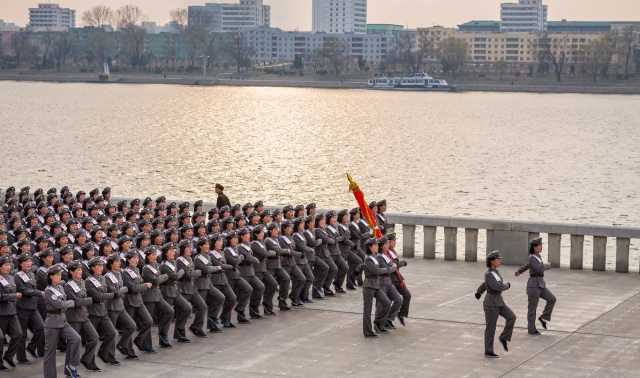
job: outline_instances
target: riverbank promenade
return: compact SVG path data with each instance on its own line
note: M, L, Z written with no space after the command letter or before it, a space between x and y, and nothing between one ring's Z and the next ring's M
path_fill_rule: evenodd
M505 301L517 314L516 328L507 354L496 340L494 348L500 359L486 359L483 348L484 320L482 305L473 295L486 269L483 262L444 261L414 258L402 270L413 296L406 328L396 324L398 329L374 339L364 339L362 331L362 295L360 290L313 303L273 317L266 317L203 339L191 338L191 344L173 343L173 349L160 349L158 354L150 355L137 351L140 361L126 360L116 353L123 366L112 367L96 361L103 370L100 377L302 377L563 377L635 377L640 369L640 282L638 274L563 269L551 269L545 276L548 286L558 299L548 332L539 327L542 336L529 336L526 327L527 297L525 291L528 275L514 277L515 266L500 266L501 275L513 285L504 295ZM28 366L21 366L5 375L9 377L42 377L42 358ZM58 353L58 375L63 376L63 353ZM83 377L94 376L81 366L78 371ZM504 324L502 318L498 324L498 334ZM157 328L152 328L152 334L157 336Z

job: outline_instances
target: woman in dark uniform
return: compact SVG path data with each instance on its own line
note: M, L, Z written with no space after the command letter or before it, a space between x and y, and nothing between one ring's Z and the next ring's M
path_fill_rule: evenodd
M158 325L159 345L164 348L172 348L167 335L174 313L173 309L163 298L160 286L169 279L168 275L161 273L159 264L157 263L158 251L156 247L149 247L144 252L146 256L145 259L146 264L142 270L142 276L145 282L151 283L152 286L141 295L149 314L157 314ZM150 332L143 342L142 346L148 350L153 349Z
M13 357L16 353L22 338L22 331L20 327L20 323L17 316L16 306L16 302L22 298L22 293L16 291L16 287L14 277L10 275L13 265L11 260L7 255L0 257L0 330L2 334L10 336L10 341L7 349L3 356L3 360L11 367L15 369L16 365L13 361ZM0 355L2 351L0 348ZM3 370L1 366L0 370Z
M506 321L505 327L499 338L504 350L508 352L508 348L507 344L511 339L516 317L512 310L504 303L502 296L502 292L509 289L511 285L509 282L504 282L497 269L500 265L501 261L501 256L499 251L493 251L487 255L486 261L488 269L484 276L484 288L487 292L483 304L485 315L486 324L485 335L485 356L493 358L500 357L494 353L493 344L498 316L504 317Z
M195 282L204 273L200 270L197 270L192 257L192 245L188 240L180 242L179 247L179 251L180 255L177 260L177 268L185 271L185 273L178 283L178 287L185 300L187 300L195 311L195 317L189 329L196 337L203 338L208 337L203 330L204 322L207 315L208 307L198 292ZM181 331L176 325L176 330L178 330L181 336L186 339L183 327Z
M379 306L376 310L374 325L376 333L388 333L384 326L390 310L391 302L380 288L379 277L382 274L389 274L395 272L397 268L394 262L391 267L381 267L376 257L378 252L379 244L378 239L374 238L370 238L365 243L366 253L366 257L363 264L359 266L358 271L364 271L365 276L362 289L364 302L363 321L363 331L365 337L377 337L371 324L371 313L374 297Z
M32 261L31 254L24 253L17 257L20 271L14 276L16 285L17 292L22 293L22 298L17 303L17 313L23 335L17 354L18 362L28 364L28 360L26 356L25 350L29 352L34 359L44 355L44 322L40 314L37 310L37 306L38 300L44 298L44 292L36 289L36 281L34 273L31 272ZM32 335L30 343L26 346L27 334L28 329L32 329Z
M199 240L197 246L198 254L194 261L196 269L202 271L201 276L196 278L196 284L199 294L208 306L208 327L210 332L217 333L223 332L217 325L217 316L225 300L224 295L212 285L211 276L214 272L222 271L222 267L216 267L211 264L211 258L209 254L210 245L208 239L204 238Z
M235 328L235 325L230 322L232 311L237 302L237 298L229 283L225 273L234 269L232 265L228 265L222 251L223 241L221 234L213 234L210 239L210 247L213 247L209 254L212 265L221 267L221 270L212 273L211 279L213 286L221 292L225 297L225 299L220 317L221 322L225 328Z
M245 311L253 291L252 287L243 279L240 273L240 266L244 260L244 256L239 254L237 249L238 243L238 236L235 230L227 235L226 247L224 250L225 261L234 268L226 273L227 279L231 288L237 296L237 304L234 310L237 314L237 320L239 323L250 324L250 321L246 318Z
M168 275L168 280L162 285L161 290L164 299L174 310L176 321L173 338L181 342L191 342L186 337L185 327L192 310L190 303L183 297L178 286L180 279L185 275L185 271L177 267L175 256L177 246L173 243L167 243L162 248L162 264L160 264L160 273Z
M139 328L138 336L132 341L141 351L152 354L158 353L155 349L142 347L142 344L149 334L153 321L142 299L142 294L152 287L152 283L143 281L142 277L137 267L138 263L138 253L134 250L129 250L125 256L126 261L128 265L124 270L121 276L124 284L128 288L128 292L124 299L125 309L131 318L135 321ZM131 355L133 349L130 349L127 355Z
M123 299L128 291L128 287L124 285L120 269L121 261L118 254L114 253L107 258L106 265L108 271L105 275L105 279L107 287L109 293L114 293L113 299L108 300L106 304L109 318L113 326L123 331L120 341L116 344L116 348L124 355L126 359L137 360L138 357L133 350L132 339L136 327L135 323L126 311ZM115 362L115 355L110 355L108 361Z
M92 298L94 303L88 308L89 314L89 319L94 328L104 336L100 347L97 354L103 362L109 365L121 365L115 358L115 343L116 331L109 317L106 305L107 301L114 298L114 293L108 292L107 284L103 272L105 263L101 257L95 257L88 262L93 275L85 280L85 285L87 292L87 296Z

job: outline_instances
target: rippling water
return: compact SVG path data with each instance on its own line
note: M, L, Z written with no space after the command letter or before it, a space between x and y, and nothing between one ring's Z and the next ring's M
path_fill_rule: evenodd
M214 200L213 184L223 183L232 202L239 203L261 199L270 204L318 203L322 207L353 207L345 172L350 172L363 188L369 200L387 198L390 211L444 215L637 226L640 222L640 137L636 126L640 123L640 96L556 94L382 92L378 91L277 88L197 87L160 85L115 85L0 82L0 146L4 154L0 168L0 187L29 185L33 188L68 185L74 190L111 186L115 196L164 196L175 198Z

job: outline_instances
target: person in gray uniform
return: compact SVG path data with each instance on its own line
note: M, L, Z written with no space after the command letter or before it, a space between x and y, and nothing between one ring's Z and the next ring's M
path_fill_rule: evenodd
M528 262L515 272L515 277L529 270L529 278L526 291L528 298L528 310L527 315L528 329L528 333L534 335L540 335L540 333L536 328L535 324L537 307L540 299L541 298L547 301L542 314L538 319L543 328L547 329L556 302L556 298L550 290L546 286L544 275L545 271L551 269L550 263L543 263L542 258L540 254L543 248L542 243L542 238L537 238L530 241L529 254Z
M106 264L107 271L105 278L108 292L114 294L113 298L107 301L106 306L109 318L113 326L122 330L122 335L119 341L117 342L116 347L126 359L137 360L138 357L133 350L132 338L137 326L125 309L125 305L123 299L128 292L128 287L124 285L120 269L121 263L121 258L115 253L107 257ZM115 355L106 360L113 362L116 361Z
M379 279L380 283L380 290L382 290L392 302L386 321L384 324L385 328L396 329L393 323L403 303L403 298L396 289L390 277L392 274L385 273L380 275ZM394 263L397 271L397 265L388 254L389 250L389 242L387 237L383 236L378 239L379 252L376 257L381 267L391 267ZM377 311L382 311L381 303L377 302Z
M36 289L44 292L48 284L48 277L47 272L48 268L52 266L54 258L53 254L53 250L50 248L46 248L41 251L38 258L39 262L38 268L35 273L36 277ZM41 298L38 298L38 302L37 307L43 321L46 319L47 315L45 296ZM44 347L41 354L39 350L38 353L40 356L44 356Z
M325 229L326 225L324 213L323 215L322 213L315 216L315 223L314 234L316 239L321 241L321 244L316 247L315 246L316 258L321 260L328 266L329 270L322 284L322 291L325 296L335 296L334 292L331 290L330 286L338 272L338 268L331 257L328 247L331 244L335 244L335 240L329 237Z
M295 244L292 236L293 230L293 224L291 220L286 219L281 222L281 235L278 239L280 247L289 251L281 256L281 263L283 268L292 280L291 291L289 295L293 306L300 306L304 305L300 301L301 293L305 284L306 278L305 276L299 268L298 259L304 258L304 253L295 250Z
M3 335L8 335L10 338L9 345L2 358L12 369L16 367L13 358L17 351L22 339L23 334L17 314L16 305L16 301L20 301L23 296L21 292L16 292L16 286L14 277L10 274L13 268L12 260L7 255L0 257L0 329ZM4 340L4 337L1 337L0 342Z
M375 215L375 219L379 229L381 231L382 235L386 235L389 231L393 229L395 225L388 222L386 216L387 200L381 200L376 203L377 210L377 214Z
M332 210L327 213L326 218L326 226L325 230L329 238L333 239L335 243L327 245L331 259L337 267L337 271L333 281L335 291L339 293L347 293L342 287L348 272L349 268L345 260L343 259L340 244L344 242L345 237L339 233L338 229L337 216L336 212Z
M304 229L305 227L304 235L306 244L309 248L313 249L313 253L307 253L308 264L312 269L314 280L312 287L312 298L320 300L324 300L323 293L323 284L329 274L330 267L322 260L318 254L319 248L321 248L322 240L317 240L315 233L315 216L308 216L304 218Z
M196 278L196 287L200 295L207 305L207 323L209 332L216 333L222 333L222 330L216 325L220 323L217 316L222 308L225 298L224 294L214 287L211 278L212 274L221 271L223 267L217 266L212 266L210 252L210 244L208 238L203 238L198 241L196 246L198 253L194 261L196 269L202 271L201 276Z
M250 320L246 318L245 312L244 312L249 303L253 290L251 286L242 277L240 273L240 265L244 260L244 255L240 255L238 252L238 236L236 231L232 231L227 236L227 242L224 251L225 260L234 268L230 271L227 271L226 275L230 286L236 295L237 299L237 303L234 310L237 315L237 320L239 323L250 324Z
M264 242L265 229L261 224L253 228L253 233L255 240L251 242L251 253L259 260L259 264L254 264L255 275L264 284L265 288L262 300L265 315L274 316L277 314L273 311L273 298L278 286L277 282L267 269L266 262L269 257L276 257L277 255L275 251L269 250L265 247ZM252 317L256 312L259 316L259 308L252 308L249 312L253 312Z
M44 378L57 378L56 361L56 349L59 338L63 338L67 340L67 347L66 352L68 357L64 359L70 361L65 367L65 371L73 378L78 378L77 367L80 363L81 353L80 355L81 337L69 324L66 319L65 314L66 309L75 307L75 302L71 300L67 300L64 289L59 285L62 275L62 268L56 264L47 269L47 273L48 285L45 290L45 298L47 317L44 322L45 332L45 351L43 367Z
M349 222L349 213L346 208L338 213L337 219L338 221L338 232L343 238L339 245L343 260L347 262L348 267L346 288L349 290L357 290L356 285L357 285L355 271L358 266L363 263L362 257L365 257L363 252L360 249L360 242L353 242ZM363 256L359 256L357 251L361 252Z
M92 273L85 281L85 287L87 292L87 296L93 300L93 305L88 307L89 319L94 329L100 333L103 338L97 355L105 364L116 366L121 364L115 358L115 339L117 332L108 315L106 303L114 298L115 294L108 292L106 278L102 275L104 270L105 262L99 257L94 257L88 262Z
M150 282L143 282L143 279L138 269L138 253L134 250L130 250L125 254L125 258L128 265L124 270L121 276L124 284L128 289L128 293L124 297L124 301L125 309L129 315L137 324L139 331L133 342L141 351L151 354L157 353L156 349L144 347L143 342L149 335L153 321L149 312L143 302L142 294L148 290L154 285Z
M199 294L196 285L196 280L204 274L201 270L197 270L192 257L192 244L187 240L182 240L179 245L179 253L180 255L177 259L177 268L186 271L178 283L178 288L184 299L190 303L195 312L194 320L188 329L197 337L202 338L206 338L207 336L203 329L205 319L207 315L208 308L202 297ZM180 335L186 337L184 333L184 328L180 329L176 326ZM176 336L176 332L174 332L174 337Z
M22 338L18 347L17 354L17 359L19 363L29 363L25 351L28 351L31 356L35 359L43 356L38 353L44 350L44 322L37 310L38 299L44 298L44 292L36 289L36 279L34 274L31 270L32 266L32 256L28 253L22 253L17 258L19 270L14 276L14 280L16 285L16 291L22 294L22 298L16 302L17 314L22 332ZM32 330L32 336L29 344L26 345L28 328Z
M485 356L495 358L500 357L494 351L493 346L498 316L504 317L506 321L504 329L499 338L504 350L508 352L508 344L511 340L512 334L516 319L516 315L513 312L505 303L502 296L502 292L509 289L511 286L509 282L504 282L497 268L500 266L501 258L499 251L493 251L486 256L486 263L488 269L484 276L484 281L478 289L477 293L487 292L483 304L485 315L486 326L485 333ZM478 299L480 295L475 295Z
M363 330L364 336L368 338L377 337L375 332L382 333L388 333L384 325L388 316L391 305L391 301L389 299L380 288L379 277L382 274L389 274L395 272L396 268L395 263L390 267L381 267L376 256L378 253L378 240L375 238L369 238L365 244L366 248L366 257L363 264L358 267L358 271L364 272L364 279L362 292L364 305L363 312ZM380 306L376 311L373 329L371 322L371 314L374 297Z
M142 271L143 280L152 284L151 288L142 294L143 303L147 307L148 313L157 315L159 343L162 348L173 348L168 338L168 333L174 313L173 309L164 299L160 289L161 285L169 279L168 275L161 273L160 267L157 261L158 251L157 247L148 247L144 252L146 256L145 261L146 263ZM153 349L152 339L150 332L143 341L142 345L146 350Z
M232 312L237 302L237 297L230 285L226 274L234 269L233 265L228 264L222 251L223 239L220 234L212 234L209 239L210 245L210 250L209 254L210 260L213 266L217 266L221 268L221 270L213 272L210 278L213 286L221 292L225 298L221 313L220 314L220 320L225 328L236 328L234 324L230 321Z
M70 277L69 281L65 284L64 289L67 299L74 302L75 306L68 309L65 314L68 322L75 331L85 339L85 352L81 357L80 363L89 371L96 372L102 371L97 366L95 362L95 356L99 339L96 331L89 319L89 313L86 306L92 306L93 302L92 298L87 296L87 293L84 280L82 278L82 266L80 261L76 260L68 264L67 268ZM70 362L65 359L65 366Z
M243 260L239 266L240 273L243 279L251 286L253 291L249 303L249 314L251 318L258 319L262 318L259 311L259 306L265 290L265 286L262 282L256 275L254 265L260 264L260 260L255 257L252 252L250 242L251 235L249 229L245 227L245 228L239 230L238 235L241 242L237 248L239 256L243 256Z
M161 291L163 298L169 306L173 307L176 321L174 331L173 338L182 343L190 343L190 341L186 336L186 324L192 311L192 306L182 295L178 286L180 280L186 273L184 269L178 268L175 257L178 246L173 243L166 243L162 248L162 262L160 265L160 273L168 275L168 280L163 283L161 287Z
M266 267L270 274L274 277L278 284L279 289L278 298L278 306L281 311L290 311L291 309L287 303L287 299L291 282L291 278L287 272L283 267L281 261L289 256L290 256L290 249L281 248L278 240L280 228L276 222L272 222L266 227L269 235L264 242L265 248L269 251L275 251L276 255L267 258Z
M299 217L294 219L293 226L294 232L292 239L294 243L294 249L301 254L297 255L294 255L299 270L301 271L305 278L304 286L300 292L298 299L301 304L306 303L314 303L309 297L309 292L314 282L315 278L311 268L315 260L315 251L312 247L308 246L305 236L305 224L304 217ZM312 257L314 261L310 261ZM328 266L326 272L328 272Z
M403 299L402 305L397 315L398 320L402 326L405 326L405 318L409 316L409 310L411 299L411 293L400 281L398 274L391 274L390 277L394 286ZM389 252L399 271L401 267L407 266L407 262L404 260L400 260L395 250L396 240L397 238L395 233L390 233L385 236L389 241Z

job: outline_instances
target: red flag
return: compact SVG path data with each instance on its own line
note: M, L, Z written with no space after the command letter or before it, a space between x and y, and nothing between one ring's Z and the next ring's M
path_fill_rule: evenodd
M380 231L377 227L377 223L364 197L364 194L355 181L353 181L352 176L347 172L347 177L350 183L349 187L349 191L353 193L355 198L358 203L360 209L364 218L368 223L371 229L373 234L377 238L382 237L382 233ZM398 270L396 270L396 274L402 286L406 290L408 290L402 276ZM390 252L387 250L386 255L391 259L393 259Z

